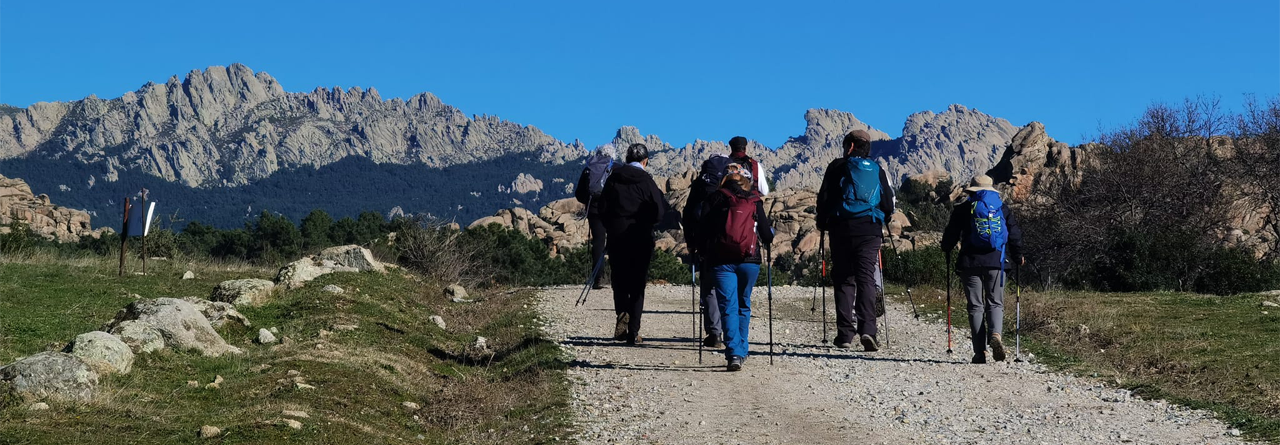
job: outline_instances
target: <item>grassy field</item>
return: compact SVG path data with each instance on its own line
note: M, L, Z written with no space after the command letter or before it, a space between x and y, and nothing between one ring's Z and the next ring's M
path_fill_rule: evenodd
M254 327L226 326L219 331L228 342L244 349L246 354L209 358L186 352L165 351L138 355L131 375L105 377L94 401L83 404L53 404L49 411L33 412L12 400L0 408L0 443L33 444L76 443L276 443L290 440L308 443L542 443L569 435L569 387L564 375L564 361L556 345L540 337L529 291L484 293L472 304L451 303L438 286L402 272L325 275L300 289L284 292L262 307L241 309ZM171 296L207 296L217 281L235 278L270 278L275 271L242 264L151 262L151 275L118 277L109 259L66 259L38 258L0 259L0 363L40 351L60 349L77 334L97 329L138 294L145 298ZM259 327L279 327L282 345L263 346L252 343ZM308 412L300 431L281 424L284 409ZM213 441L196 438L201 425L220 426L224 435ZM486 337L493 355L470 351L477 335ZM290 370L317 389L296 389ZM347 290L339 296L319 290L330 283ZM427 319L440 314L449 326L442 330ZM218 390L203 388L218 375L225 379ZM416 402L422 410L408 411L401 402ZM196 272L195 280L179 279L186 269ZM352 331L335 330L333 325L357 325ZM187 381L199 381L200 387L189 387Z
M1266 298L1255 294L1225 297L1178 293L1106 293L1057 291L1042 293L1023 292L1022 299L1023 353L1032 352L1038 361L1063 370L1094 377L1131 390L1146 398L1162 398L1192 407L1216 411L1221 419L1258 440L1280 441L1280 311L1260 305ZM920 286L912 291L916 304L922 305L921 316L945 321L945 290ZM952 315L957 336L969 329L963 292L953 288ZM1014 346L1015 286L1011 283L1006 298L1005 338L1007 346ZM972 354L967 341L956 343L957 354ZM905 303L902 287L891 286L889 292Z

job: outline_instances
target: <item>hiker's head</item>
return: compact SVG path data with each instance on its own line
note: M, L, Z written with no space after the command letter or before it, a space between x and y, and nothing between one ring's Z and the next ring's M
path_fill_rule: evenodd
M999 193L993 186L993 182L992 178L985 174L974 177L969 186L965 188L965 192L972 194L981 191L993 191Z
M597 148L595 152L598 155L602 155L607 157L611 159L617 159L617 151L613 144L609 143L604 145Z
M732 153L745 153L748 143L747 137L740 136L736 136L729 140L729 144Z
M629 146L626 153L626 157L625 161L628 163L634 162L643 164L647 166L647 161L649 157L648 147L641 143L636 143Z
M871 144L871 138L868 132L861 130L855 130L848 133L843 139L842 146L846 157L851 157L870 158Z

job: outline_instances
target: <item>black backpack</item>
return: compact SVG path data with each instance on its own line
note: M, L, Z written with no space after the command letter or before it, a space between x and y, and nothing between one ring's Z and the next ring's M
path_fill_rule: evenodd
M587 168L589 172L589 191L592 197L597 197L602 193L606 180L611 173L613 162L613 158L603 154L598 153L591 156L587 159Z
M719 188L721 182L726 174L727 166L733 162L729 157L719 154L715 154L702 163L699 177L707 184L715 188Z

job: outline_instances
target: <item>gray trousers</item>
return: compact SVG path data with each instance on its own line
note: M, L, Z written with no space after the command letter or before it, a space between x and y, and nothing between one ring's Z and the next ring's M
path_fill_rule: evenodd
M723 329L719 307L718 299L715 294L716 280L710 266L704 263L700 268L700 303L704 318L703 322L704 334L708 336L714 336L719 339L723 337Z
M967 309L969 317L974 354L986 352L989 336L993 334L1002 334L1003 316L1003 302L1004 288L1002 284L1002 270L997 270L978 269L961 271L959 274L967 295Z

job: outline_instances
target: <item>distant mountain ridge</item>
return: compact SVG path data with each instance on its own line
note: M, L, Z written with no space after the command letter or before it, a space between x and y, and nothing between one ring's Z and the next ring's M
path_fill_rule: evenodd
M396 206L396 194L429 193L442 199L418 198L401 206L405 212L468 220L508 206L550 202L568 196L587 150L580 142L564 143L533 127L482 115L467 116L429 93L383 100L375 88L317 88L309 92L288 93L271 75L235 65L190 71L182 80L175 75L162 84L149 83L118 98L34 104L26 108L0 106L0 173L25 179L67 205L82 206L94 215L115 212L114 205L128 189L144 186L172 188L168 194L189 200L187 219L234 224L247 209L275 209L351 201L384 213ZM806 131L773 150L753 142L749 152L768 168L778 188L816 188L827 163L840 155L839 141L849 130L862 129L874 135L876 156L895 178L949 173L961 180L991 167L1018 128L1009 122L954 104L942 113L922 112L908 118L901 137L895 139L840 110L812 109L805 112ZM660 177L676 176L698 165L711 152L728 152L725 142L699 140L676 148L654 136L643 136L635 127L619 128L613 142L621 147L640 141L651 145L651 172ZM297 179L326 166L339 166L322 176L328 181L361 181L344 196L342 184L326 187L326 196L310 200L300 198L314 187L293 181L262 182L279 173ZM442 183L440 173L463 165L470 176L450 176ZM383 196L355 195L354 190L383 190ZM241 190L201 195L224 187ZM419 190L418 183L431 185L431 190ZM370 161L338 163L347 158ZM202 195L219 202L200 202Z

